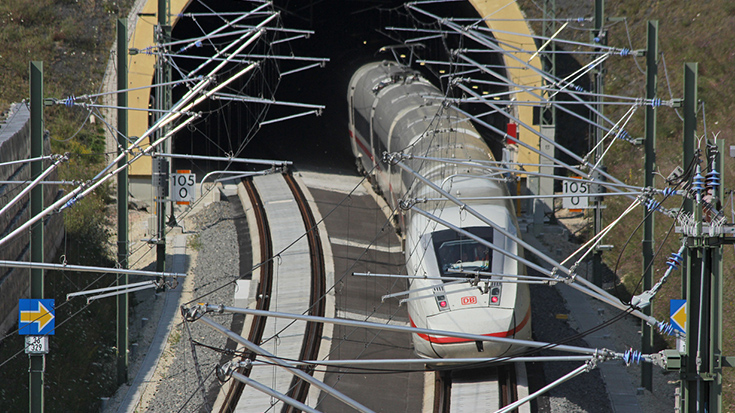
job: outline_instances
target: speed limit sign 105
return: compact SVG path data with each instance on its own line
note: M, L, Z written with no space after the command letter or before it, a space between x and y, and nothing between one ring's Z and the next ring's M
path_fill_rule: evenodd
M195 192L196 176L188 170L177 170L177 173L171 174L172 192L171 190L172 199L178 204L187 205L195 200Z
M577 182L574 180L565 180L563 183L563 203L562 207L566 209L584 209L588 208L588 201L589 197L587 196L590 192L589 184L586 182Z

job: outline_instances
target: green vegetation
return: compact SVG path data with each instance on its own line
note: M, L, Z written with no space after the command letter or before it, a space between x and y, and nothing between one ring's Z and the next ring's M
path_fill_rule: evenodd
M609 44L621 47L631 47L628 42L631 38L633 49L644 49L646 45L646 25L648 20L659 20L659 48L665 58L659 61L658 96L664 99L683 97L683 63L688 62L699 62L698 98L706 104L699 108L698 136L704 135L705 127L702 117L706 113L707 138L712 139L713 132L726 141L726 151L735 130L735 120L730 114L735 106L735 99L731 92L732 78L731 74L735 58L732 52L732 45L735 40L735 5L729 0L715 0L707 2L681 2L670 0L643 2L635 0L608 0L605 5L607 17L625 17L628 21L613 24L609 32ZM611 269L617 267L621 285L625 287L624 296L640 293L639 281L642 273L640 246L642 233L639 229L626 247L627 238L643 218L643 210L631 214L604 242L615 245L615 250L604 255L605 262ZM658 111L657 138L657 167L664 178L678 165L682 165L682 122L672 108L661 107ZM631 59L614 56L606 62L606 93L631 96L645 96L645 77ZM627 183L642 185L643 148L617 142L605 160L609 172ZM735 266L731 247L726 245L724 271L724 355L735 355L735 317L735 282L729 276ZM679 236L673 232L667 237L672 221L659 215L656 219L656 248L666 239L655 264L657 280L665 272L665 259L679 247ZM654 315L661 320L668 319L669 299L681 298L681 279L677 271L657 296L654 306ZM724 411L735 410L735 393L731 390L735 382L735 370L726 368L724 372L723 397ZM621 197L606 198L607 209L604 213L608 223L629 204ZM644 111L640 109L626 128L635 137L644 136ZM726 191L735 186L735 167L726 152L723 176ZM576 17L582 6L574 2L556 2L561 8L560 17ZM539 17L541 13L532 0L522 0L521 3L528 17ZM604 113L614 119L620 119L626 109L606 109ZM589 2L580 15L591 15L593 5ZM678 208L677 200L670 200L663 205L669 208ZM660 176L656 178L658 187L664 187L664 179ZM725 200L725 214L730 217L730 204ZM638 58L639 66L645 70L645 59ZM579 39L587 41L588 33L580 33Z
M191 235L187 238L187 246L193 250L196 251L200 251L203 245L198 232L197 234Z
M44 61L44 93L46 97L55 98L99 92L110 48L114 39L115 18L126 13L133 0L0 0L0 113L11 103L29 99L28 66L30 60ZM82 297L66 303L66 294L88 288L106 287L115 282L115 276L70 272L45 272L45 296L56 299L57 333L50 338L50 352L46 360L45 389L45 406L47 412L94 411L99 410L100 398L111 396L116 388L115 349L115 325L116 303L114 299L101 300L88 306ZM66 235L59 252L59 262L97 266L114 266L109 241L111 224L108 210L111 192L109 185L105 185L63 212ZM50 131L52 153L70 153L70 159L59 171L59 179L82 181L92 178L105 162L105 142L102 127L85 121L87 114L80 110L56 106L45 109L45 127ZM23 352L23 339L15 333L0 343L0 405L3 411L25 411L28 407L28 358Z
M698 97L706 105L699 108L697 135L703 135L706 129L709 139L719 132L719 138L726 140L726 145L733 143L732 137L735 130L735 122L730 114L734 105L730 91L733 56L731 52L735 34L730 28L735 24L735 15L731 1L721 0L708 2L657 2L641 8L640 2L630 1L609 2L609 13L629 18L632 39L639 39L637 47L644 47L647 20L659 19L660 50L664 53L673 97L683 97L683 63L688 62L699 62ZM661 173L666 176L678 165L682 165L682 123L673 110L662 108L658 113L657 165ZM724 328L723 350L725 355L735 354L735 342L731 339L735 330L735 318L731 317L735 309L735 285L729 275L735 265L731 246L724 247ZM630 182L641 185L642 149L619 146L608 163L611 172L617 176L632 176ZM641 274L640 255L639 234L623 255L621 270L626 284L634 284L628 279L637 280ZM659 295L653 312L658 319L668 319L668 300L681 298L681 281L678 272L677 277L670 280ZM723 405L725 412L735 409L735 392L729 391L735 382L735 371L725 368L723 372ZM627 75L610 82L609 88L614 94L643 90L644 82L627 81L633 76ZM679 236L671 233L657 261L657 277L663 274L665 258L679 247ZM729 154L725 152L723 176L726 191L735 186L735 168ZM657 218L656 242L663 241L671 223L669 219ZM662 64L660 65L658 94L663 98L670 98ZM611 74L630 70L630 65L618 60L609 66ZM613 30L611 41L620 42L627 39L624 30ZM635 118L634 130L643 133L643 113ZM617 203L610 203L611 216L624 207L619 199ZM664 205L671 208L680 206L673 200ZM611 240L614 245L622 245L621 240ZM658 185L663 185L663 178L657 178ZM638 222L629 222L630 229ZM640 215L629 221L640 220ZM702 119L706 113L706 126ZM726 216L729 209L726 205Z

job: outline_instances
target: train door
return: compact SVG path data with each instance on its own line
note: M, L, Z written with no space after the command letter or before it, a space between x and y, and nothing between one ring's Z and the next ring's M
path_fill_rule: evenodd
M371 150L373 154L374 167L376 167L375 171L376 175L380 174L384 171L382 160L382 154L383 150L381 149L382 145L380 133L376 133L376 128L377 126L375 118L375 110L378 103L380 99L376 97L370 113L370 138Z
M350 89L349 95L348 126L348 131L353 154L358 160L359 165L359 153L356 142L356 133L354 123L354 110L355 112L354 103L354 87Z

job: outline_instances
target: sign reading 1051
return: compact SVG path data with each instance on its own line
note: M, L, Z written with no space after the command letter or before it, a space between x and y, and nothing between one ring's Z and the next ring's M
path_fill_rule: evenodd
M562 207L566 209L584 209L588 208L588 201L589 197L587 196L590 192L589 183L581 181L577 182L574 180L565 180L563 183L563 203Z
M194 173L190 173L190 170L177 170L177 173L171 174L172 190L171 192L173 201L180 205L187 205L195 200L195 191L196 177Z

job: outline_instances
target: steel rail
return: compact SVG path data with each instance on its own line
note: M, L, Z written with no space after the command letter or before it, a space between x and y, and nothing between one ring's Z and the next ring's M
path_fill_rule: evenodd
M260 249L260 276L256 301L256 308L260 310L269 310L273 277L273 247L269 223L263 203L251 178L245 178L242 182L253 209L257 225ZM225 396L220 413L226 413L234 412L242 395L245 386L245 382L241 381L230 386ZM247 338L251 342L260 344L266 325L266 316L254 316ZM253 362L257 359L257 355L253 353L243 354L241 360L248 359ZM244 376L248 376L251 370L241 367L235 372Z
M260 383L244 375L237 372L232 372L231 376L243 384L251 387L268 395L278 399L289 405L290 408L295 408L305 412L314 413L319 413L319 411L308 406L303 403Z
M360 412L373 412L373 411L339 391L305 373L289 362L283 361L264 349L238 335L205 316L202 316L195 319L204 323L215 330L246 347L249 350L272 362L287 371L317 387L356 410Z
M305 226L310 253L311 273L311 286L309 307L308 314L324 317L326 309L326 275L324 255L316 220L301 189L291 174L283 174L284 178L295 199ZM318 357L323 329L323 324L316 322L307 322L305 330L299 359L314 359ZM288 395L301 402L305 402L308 395L309 383L294 377L292 381ZM312 369L306 368L307 373L312 374ZM291 407L285 412L294 412Z
M501 405L506 406L518 400L518 396L516 378L516 364L511 365L504 365L498 366L498 380Z
M538 391L498 410L496 413L503 413L510 412L526 402L534 399L566 381L588 371L591 367L587 362L585 364L576 369L564 376L544 387Z

